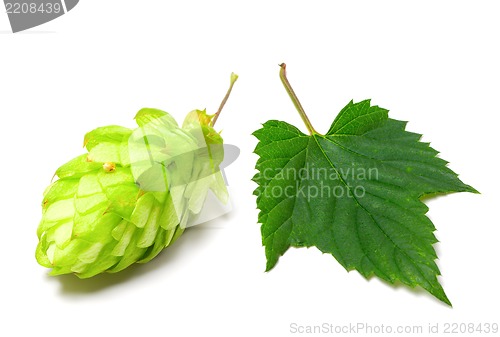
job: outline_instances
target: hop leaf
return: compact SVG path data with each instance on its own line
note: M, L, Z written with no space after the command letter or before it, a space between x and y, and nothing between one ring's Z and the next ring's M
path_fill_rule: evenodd
M205 111L196 110L188 114L182 129L168 113L155 109L141 109L134 118L139 127L133 130L118 126L99 127L85 135L84 142L87 153L77 157L60 167L56 172L57 179L45 191L42 206L42 218L37 231L39 241L36 251L36 259L41 265L52 269L51 275L73 273L82 278L87 278L103 272L118 272L136 262L143 263L148 262L176 240L201 211L209 189L225 204L229 198L219 166L224 156L221 136L213 128L213 116L207 115Z
M311 125L285 76L285 66L281 65L281 78L312 135L306 135L287 122L269 121L253 134L260 140L255 150L260 157L255 167L259 172L253 179L259 184L255 191L261 226L262 239L267 259L267 270L271 270L289 247L316 247L323 252L331 254L347 270L356 270L366 277L374 275L390 283L398 281L411 287L420 286L445 303L451 304L437 279L440 272L434 261L437 257L432 245L437 242L433 233L434 225L425 215L428 209L419 198L432 193L477 192L474 188L465 184L446 166L447 162L437 157L437 152L426 143L420 142L421 135L405 131L406 123L388 118L388 111L370 104L369 100L356 103L350 102L338 115L325 135L318 134Z

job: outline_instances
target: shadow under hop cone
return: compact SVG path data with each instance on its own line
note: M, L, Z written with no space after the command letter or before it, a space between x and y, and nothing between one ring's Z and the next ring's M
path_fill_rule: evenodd
M5 7L7 12L12 30L14 33L29 29L53 20L65 14L74 8L78 4L79 0L31 0L27 1L11 0L4 0Z

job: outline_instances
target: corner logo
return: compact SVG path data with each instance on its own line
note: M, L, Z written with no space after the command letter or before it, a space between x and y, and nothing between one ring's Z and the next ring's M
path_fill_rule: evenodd
M13 33L29 29L53 20L65 14L74 8L78 4L79 0L4 0L5 7Z

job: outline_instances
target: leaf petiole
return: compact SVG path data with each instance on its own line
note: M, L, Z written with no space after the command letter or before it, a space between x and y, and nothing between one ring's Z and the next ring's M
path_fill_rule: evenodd
M280 78L288 94L306 126L310 134L310 135L319 134L314 128L311 123L302 106L299 100L289 82L286 76L286 63L282 63L280 66Z

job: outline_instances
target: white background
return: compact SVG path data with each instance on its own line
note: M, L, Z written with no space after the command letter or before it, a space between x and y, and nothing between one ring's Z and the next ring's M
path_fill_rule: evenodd
M499 1L163 1L85 0L63 17L20 34L11 34L6 13L0 12L0 143L2 190L0 197L0 274L0 336L13 336L290 336L290 324L357 323L407 325L454 322L499 323L498 259L499 255L498 128L500 82ZM423 291L392 287L376 279L366 280L356 272L348 273L330 256L313 249L290 249L271 273L264 273L265 263L251 181L257 156L252 153L257 141L250 134L268 119L286 120L306 131L278 78L279 63L287 62L289 78L318 132L326 131L338 111L350 100L372 99L373 103L389 109L392 118L410 121L408 129L422 134L463 179L483 194L456 194L429 201L429 215L437 227L440 279L455 308L448 308ZM82 152L83 135L94 127L112 124L134 127L133 116L142 106L166 109L180 121L188 111L198 108L214 112L226 90L232 70L241 76L218 123L226 142L241 147L241 157L227 169L234 207L233 213L187 231L179 241L147 265L136 265L121 273L80 280L72 275L54 278L35 262L36 228L41 216L41 195L58 166Z

